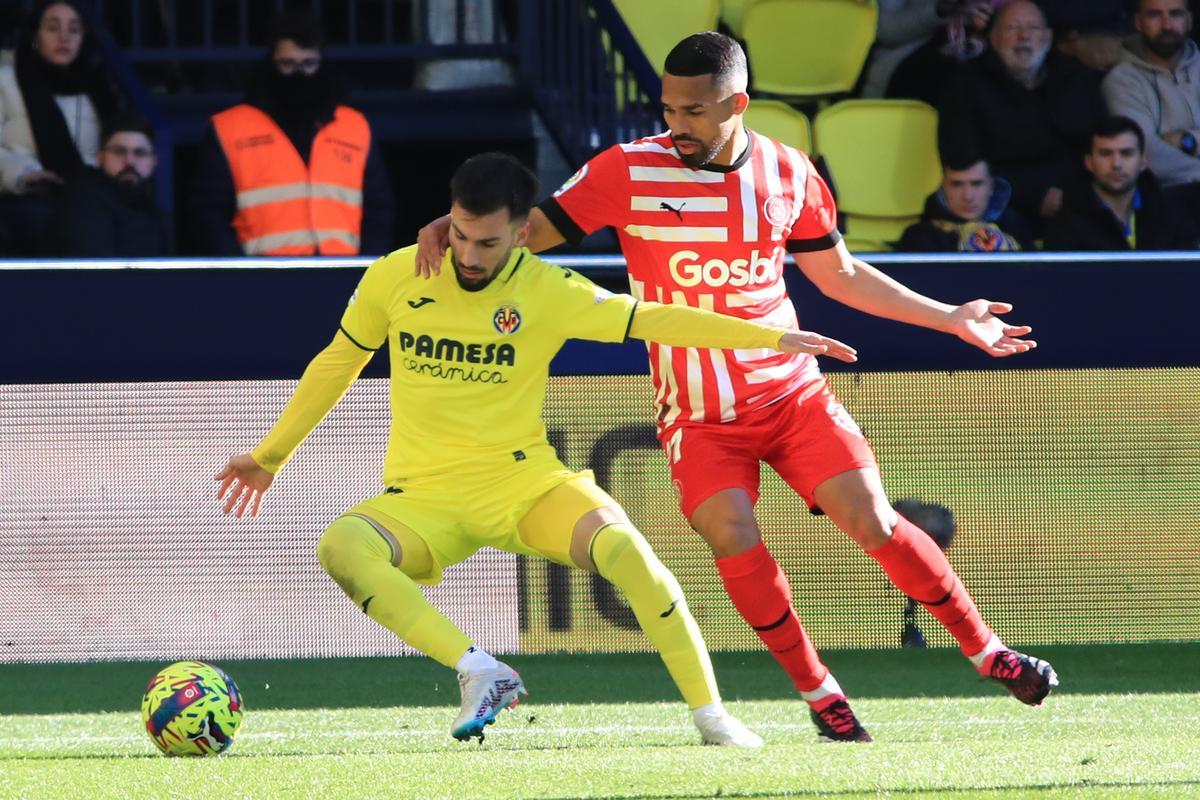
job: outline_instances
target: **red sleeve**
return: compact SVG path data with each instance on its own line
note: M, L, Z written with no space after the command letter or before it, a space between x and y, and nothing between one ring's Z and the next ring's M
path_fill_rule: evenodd
M573 243L604 226L621 226L628 213L630 192L628 166L622 149L618 145L609 148L589 161L553 194L538 206L567 240Z
M810 161L806 160L807 176L803 206L800 214L785 245L789 253L821 251L834 247L842 237L837 228L837 211L831 192Z

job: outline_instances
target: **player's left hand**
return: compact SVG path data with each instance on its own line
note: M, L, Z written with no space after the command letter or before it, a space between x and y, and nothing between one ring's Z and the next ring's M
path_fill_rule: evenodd
M221 482L217 497L224 502L224 514L235 513L240 519L248 509L251 516L257 516L263 495L272 484L274 475L259 465L250 454L233 455L213 479Z
M857 360L857 354L856 350L843 342L808 331L791 331L784 334L779 341L778 350L789 353L805 353L813 355L826 355L851 364Z
M1030 350L1037 346L1034 340L1022 338L1031 332L1031 326L1009 325L995 315L1011 312L1012 304L978 299L959 306L951 312L951 324L950 331L966 342L975 346L996 357L1004 357Z

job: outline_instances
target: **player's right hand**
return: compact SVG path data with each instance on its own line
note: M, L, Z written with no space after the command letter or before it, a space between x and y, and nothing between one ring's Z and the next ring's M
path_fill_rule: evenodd
M808 331L789 331L782 336L779 342L778 349L784 352L793 353L803 353L829 356L848 363L857 362L857 351L843 342Z
M415 262L415 275L427 278L439 274L441 263L449 243L450 218L448 214L436 219L420 229L417 236L417 243L418 247Z
M251 516L257 516L263 495L273 482L274 475L263 468L247 453L232 456L220 472L215 475L213 479L221 482L217 498L224 502L223 510L226 515L233 512L240 518L249 509Z

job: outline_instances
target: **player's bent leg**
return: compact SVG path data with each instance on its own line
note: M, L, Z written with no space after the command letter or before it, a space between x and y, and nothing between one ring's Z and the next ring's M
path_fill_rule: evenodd
M469 637L428 602L413 578L430 574L432 559L427 547L413 531L392 524L389 528L360 514L340 516L322 535L316 551L323 568L364 612L409 644L444 665L458 670L462 701L459 715L452 726L451 735L463 740L478 736L482 740L484 727L493 722L499 711L514 706L525 689L516 672L473 645Z
M555 487L538 501L517 526L523 543L558 562L598 572L624 593L643 630L656 648L689 707L705 743L757 747L762 741L722 708L705 643L686 605L677 581L655 556L640 533L635 530L618 504L590 480L582 477Z
M819 505L835 524L853 538L882 568L896 587L923 605L959 643L961 651L970 659L980 673L998 681L1022 702L1037 706L1058 683L1057 675L1048 663L1008 649L984 622L974 602L941 549L925 532L890 508L876 469L856 469L838 475L817 486L814 495Z
M756 747L762 746L762 740L724 710L720 700L705 644L676 579L657 558L642 535L629 522L607 522L591 536L590 556L598 572L622 591L646 635L656 646L673 679L693 712L693 721L701 732L704 744Z
M322 536L317 547L318 558L325 570L364 612L412 646L452 669L472 644L470 638L429 603L409 573L422 577L421 562L428 558L428 551L414 534L402 552L394 531L389 531L362 516L346 515L335 520Z
M794 611L789 580L762 541L750 498L742 489L729 489L717 493L700 503L688 520L714 551L716 567L733 605L788 674L799 692L816 691L828 673Z

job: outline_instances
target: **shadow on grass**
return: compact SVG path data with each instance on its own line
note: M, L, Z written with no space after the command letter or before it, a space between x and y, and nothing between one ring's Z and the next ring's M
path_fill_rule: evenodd
M455 673L425 658L356 658L352 659L221 661L221 665L239 684L249 709L433 706L458 705L459 696ZM38 714L137 710L146 684L163 662L108 662L104 663L0 665L0 714ZM1053 663L1062 680L1062 694L1200 692L1200 642L1035 647L1029 650ZM521 672L535 704L677 701L678 695L656 654L508 656L504 659ZM822 655L852 697L995 696L1000 689L977 675L954 649L830 651ZM796 696L786 676L766 653L716 653L713 658L722 693L729 700L775 700Z

